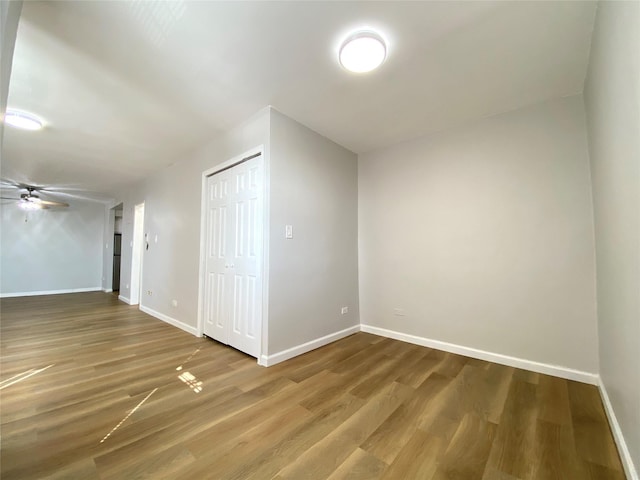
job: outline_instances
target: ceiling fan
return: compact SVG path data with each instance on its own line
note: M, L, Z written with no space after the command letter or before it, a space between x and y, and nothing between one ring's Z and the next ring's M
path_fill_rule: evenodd
M22 193L19 198L13 197L6 197L4 196L0 197L3 200L12 200L16 201L19 207L26 210L48 209L52 207L59 207L64 208L69 207L69 203L42 199L38 193L44 190L43 188L19 184L15 184L10 187L26 190L28 193Z

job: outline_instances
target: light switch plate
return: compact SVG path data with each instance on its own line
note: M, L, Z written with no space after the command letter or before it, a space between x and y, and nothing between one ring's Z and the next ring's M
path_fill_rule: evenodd
M293 237L293 229L292 225L286 225L285 228L285 238L288 239L292 239Z

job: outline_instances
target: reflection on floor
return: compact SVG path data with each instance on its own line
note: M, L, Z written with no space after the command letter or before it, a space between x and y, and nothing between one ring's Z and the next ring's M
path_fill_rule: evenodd
M159 388L155 388L139 403L130 411L127 414L107 435L100 440L100 443L102 443L110 437L122 424L146 402Z
M0 390L15 384L28 378L32 376L42 372L53 366L55 364L51 364L47 366L39 369L33 368L26 371L13 376L1 382L0 383Z
M202 392L202 386L203 382L198 380L194 375L187 371L177 377L181 380L186 384L196 393Z

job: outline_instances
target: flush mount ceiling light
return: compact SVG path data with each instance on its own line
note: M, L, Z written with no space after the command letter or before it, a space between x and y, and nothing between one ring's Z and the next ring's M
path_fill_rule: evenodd
M5 123L14 127L26 130L31 130L33 131L43 129L43 121L36 116L30 113L13 109L7 109L4 121Z
M384 40L380 35L373 31L369 30L361 30L349 36L342 44L339 51L339 60L341 65L346 69L355 73L363 73L371 71L380 66L384 61L386 57L386 45Z

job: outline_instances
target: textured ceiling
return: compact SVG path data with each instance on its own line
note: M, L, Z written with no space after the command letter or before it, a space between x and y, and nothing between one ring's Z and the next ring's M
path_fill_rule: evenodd
M268 104L358 154L475 119L551 98L582 92L596 5L590 2L153 2L142 1L38 2L24 2L16 44L8 105L41 114L48 126L41 132L25 132L5 127L1 176L19 181L107 193L135 181L168 164L180 161L191 151ZM351 29L364 26L375 27L389 40L388 59L380 69L368 75L348 74L336 62L338 44Z

